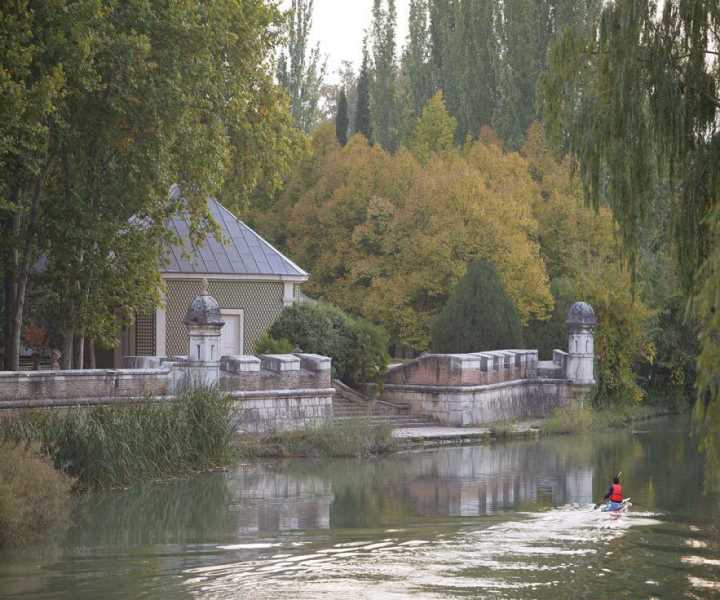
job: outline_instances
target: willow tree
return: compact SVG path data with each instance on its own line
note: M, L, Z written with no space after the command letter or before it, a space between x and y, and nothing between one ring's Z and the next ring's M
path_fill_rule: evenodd
M720 5L714 0L666 0L661 9L651 0L616 0L605 7L591 36L567 29L549 54L550 69L541 80L540 89L547 126L556 143L577 157L580 174L590 202L596 206L606 202L612 209L620 227L631 261L636 259L640 231L659 194L659 184L668 181L672 190L678 265L690 301L689 306L698 328L700 346L697 413L706 433L706 450L713 472L720 473L720 285L720 134L718 127L720 112L720 60Z

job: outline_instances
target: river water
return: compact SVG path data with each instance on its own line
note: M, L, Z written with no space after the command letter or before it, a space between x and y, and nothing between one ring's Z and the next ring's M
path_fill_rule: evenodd
M220 599L503 598L523 599L592 598L720 598L720 496L703 493L703 463L684 418L641 424L640 430L404 453L370 461L342 460L302 460L241 464L228 472L204 475L191 480L147 485L126 491L90 495L77 501L76 524L64 540L44 549L0 554L0 598L216 598ZM633 497L631 513L615 516L593 510L592 501L604 495L611 475L622 470L626 494Z

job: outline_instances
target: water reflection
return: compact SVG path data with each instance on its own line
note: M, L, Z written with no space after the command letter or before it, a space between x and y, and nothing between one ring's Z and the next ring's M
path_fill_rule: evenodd
M86 497L77 504L77 524L64 544L51 553L0 554L0 598L201 597L238 598L363 598L416 596L426 598L477 597L554 598L569 585L578 598L611 597L632 591L633 597L679 597L717 593L709 584L720 579L720 534L716 524L720 514L719 498L702 493L703 466L695 444L677 420L644 426L643 430L398 454L376 460L303 460L242 464L229 471ZM609 476L620 470L636 509L618 521L592 510L591 502L605 492Z

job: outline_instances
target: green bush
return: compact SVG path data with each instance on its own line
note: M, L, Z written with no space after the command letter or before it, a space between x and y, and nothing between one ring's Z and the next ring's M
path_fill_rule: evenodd
M125 486L141 480L176 476L228 464L232 458L232 436L231 399L213 389L196 389L186 392L175 402L144 402L139 404L72 409L66 412L41 411L26 413L4 424L0 436L12 441L39 443L52 460L57 468L77 478L82 488L99 488Z
M1 459L0 464L0 546L19 546L41 541L54 532L63 530L70 522L72 480L66 475L55 470L50 462L40 454L36 448L8 443L1 443L0 448Z
M471 263L466 273L456 286L443 309L438 316L432 329L432 348L434 352L449 353L463 353L522 347L522 331L520 318L512 301L506 293L493 265L485 260Z
M283 354L292 353L294 349L293 344L288 340L284 338L277 340L273 338L270 335L266 334L258 338L260 339L256 342L255 349L256 353L261 354Z
M352 317L335 306L322 303L314 304L297 304L286 308L269 331L270 337L277 344L286 339L293 347L299 347L305 352L332 357L334 375L350 385L355 385L378 381L386 370L389 358L387 351L388 337L382 328L362 319Z

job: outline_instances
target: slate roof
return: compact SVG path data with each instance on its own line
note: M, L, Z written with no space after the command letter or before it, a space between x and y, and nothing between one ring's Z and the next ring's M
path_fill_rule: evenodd
M192 245L189 238L189 224L185 215L179 214L169 220L168 227L176 234L181 243L171 247L166 253L166 259L161 267L161 272L168 274L207 274L277 276L299 277L307 280L308 274L231 213L214 198L209 198L208 203L209 213L219 226L223 244L213 235L208 235L201 247L197 248Z

